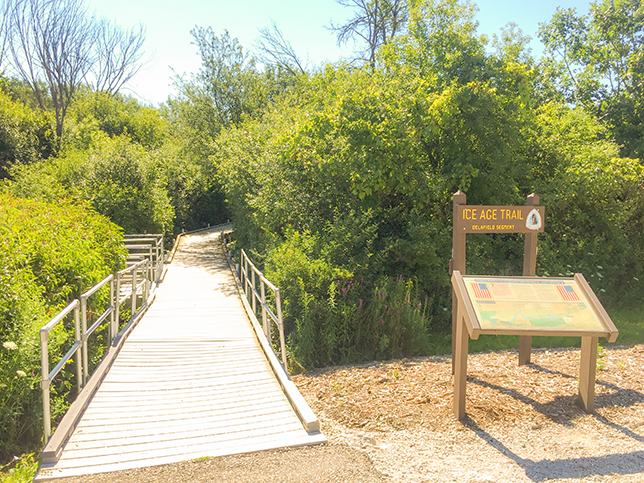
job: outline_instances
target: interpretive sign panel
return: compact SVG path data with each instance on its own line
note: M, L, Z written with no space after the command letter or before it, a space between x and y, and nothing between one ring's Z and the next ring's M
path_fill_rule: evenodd
M544 231L544 224L545 208L541 206L486 206L458 205L455 209L455 226L457 230L466 233L527 233Z
M482 334L532 336L581 336L581 354L579 384L579 393L583 407L588 412L594 411L594 393L596 361L598 338L603 337L612 343L617 339L618 331L582 274L577 274L571 278L509 277L462 275L458 269L452 272L452 283L456 300L456 323L454 361L454 413L459 420L465 417L465 397L467 373L468 338L476 339Z
M519 332L523 331L556 332L602 333L607 331L591 307L583 291L574 279L544 279L520 277L485 277L463 276L466 288L474 307L482 331L510 330Z

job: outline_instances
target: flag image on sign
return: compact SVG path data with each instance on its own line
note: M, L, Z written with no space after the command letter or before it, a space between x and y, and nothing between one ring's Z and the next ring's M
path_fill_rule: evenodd
M478 299L491 299L492 297L490 292L486 283L473 283L472 286L474 290L475 296Z
M563 285L565 286L557 286L557 288L560 294L564 300L569 301L580 301L580 299L574 290L575 289L571 286Z

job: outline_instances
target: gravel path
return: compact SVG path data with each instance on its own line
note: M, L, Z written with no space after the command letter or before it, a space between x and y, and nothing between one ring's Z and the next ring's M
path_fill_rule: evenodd
M587 415L576 405L579 350L534 351L532 365L517 367L515 351L470 355L467 405L468 419L461 424L451 414L451 368L448 358L423 358L365 365L330 368L293 379L320 419L329 444L324 446L273 451L190 462L123 472L60 480L68 483L89 482L284 482L466 482L477 483L508 482L644 482L644 345L606 350L598 365L595 414Z

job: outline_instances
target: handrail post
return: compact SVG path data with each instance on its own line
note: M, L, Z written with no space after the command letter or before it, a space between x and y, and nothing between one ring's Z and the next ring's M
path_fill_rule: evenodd
M269 337L269 333L267 331L267 325L268 327L267 320L266 301L265 284L262 278L260 281L261 291L262 318L262 323L264 332L267 338Z
M110 288L110 307L112 310L110 316L109 332L110 334L110 345L112 344L116 336L115 323L115 299L114 282L113 280L109 282Z
M82 347L82 354L83 362L82 360L83 370L83 386L87 383L88 377L88 347L87 324L87 298L85 295L81 295L80 302L81 300L81 325L82 333L81 331Z
M247 291L245 281L245 253L243 249L241 250L240 269L240 281L242 285L244 292L244 293L247 297Z
M153 273L154 269L153 258L153 247L151 243L149 246L149 253L148 257L149 263L146 267L147 276L146 278L150 280L154 279Z
M255 291L256 283L256 274L254 269L252 269L251 278L252 283L251 290L251 292L253 312L256 316L257 313L256 306L256 298L255 294L256 290Z
M157 251L156 270L155 283L160 283L162 272L163 274L164 250L163 246L164 244L164 237L162 234L157 245Z
M136 308L137 302L136 298L138 279L137 275L138 271L138 267L136 265L132 271L132 280L131 303L131 318L134 318L134 314L136 313Z
M243 262L244 282L244 290L247 300L249 299L248 288L248 260L244 252Z
M82 347L82 334L80 328L80 313L78 305L74 309L75 332L76 340L80 347ZM82 350L79 355L77 348L76 352L77 372L77 382L78 392L80 393L82 386L82 363L81 358Z
M150 269L152 264L148 261L145 262L145 268L144 272L145 276L142 289L142 305L147 301L149 292L151 274Z
M115 338L119 331L120 321L120 306L121 302L120 298L121 276L120 270L116 275L116 291L115 289L116 294L115 313L116 327ZM117 340L115 339L114 342Z
M282 358L284 366L284 369L288 372L287 356L286 351L284 333L284 329L282 317L281 302L281 297L279 288L276 287L275 292L276 303L277 315L279 323L278 330L279 328L281 346Z
M250 269L249 265L249 261L247 256L244 252L244 268L245 288L245 292L247 300L250 302L250 298L249 287L250 283L248 279L248 270Z
M44 440L46 445L50 437L51 433L50 399L49 363L48 356L48 331L41 329L40 333L41 349L41 370L42 374L41 381L41 387L43 391L43 411L44 415L43 419L44 425Z

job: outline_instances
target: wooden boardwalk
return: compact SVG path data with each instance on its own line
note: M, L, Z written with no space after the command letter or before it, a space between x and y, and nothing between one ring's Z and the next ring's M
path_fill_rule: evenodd
M244 309L224 256L216 246L218 233L184 236L163 282L158 289L155 301L129 336L97 391L91 400L57 462L41 467L37 480L120 470L275 448L320 443L326 441L321 432L307 433L262 350Z

